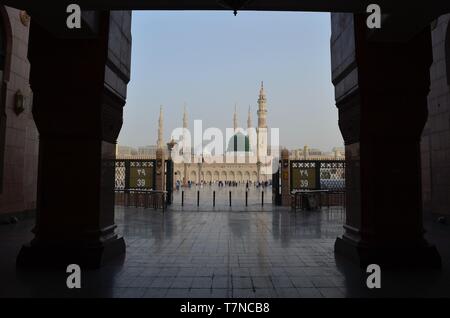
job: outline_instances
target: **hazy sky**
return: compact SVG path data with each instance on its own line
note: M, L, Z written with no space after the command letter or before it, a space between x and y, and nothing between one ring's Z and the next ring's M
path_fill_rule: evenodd
M338 118L330 72L330 13L250 12L239 12L236 17L230 12L203 11L199 12L135 11L133 15L132 32L133 39L131 81L128 87L128 97L124 112L124 122L118 143L133 146L156 144L159 107L163 104L165 140L169 140L172 129L182 126L183 105L186 101L189 117L189 124L192 129L194 119L203 119L203 128L212 127L224 128L232 126L234 106L237 102L240 126L246 127L248 106L252 106L253 124L257 124L256 110L260 82L264 81L268 102L268 126L280 128L280 145L292 148L298 148L307 145L325 150L342 145L342 138L338 128Z

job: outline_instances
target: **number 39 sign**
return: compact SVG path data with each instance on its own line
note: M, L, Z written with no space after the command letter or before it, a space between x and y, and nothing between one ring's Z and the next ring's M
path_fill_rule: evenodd
M153 167L131 167L130 170L130 188L144 188L149 189L153 187L152 180L153 173L152 172Z
M292 173L293 189L315 189L316 187L316 172L315 168L296 168L292 170Z

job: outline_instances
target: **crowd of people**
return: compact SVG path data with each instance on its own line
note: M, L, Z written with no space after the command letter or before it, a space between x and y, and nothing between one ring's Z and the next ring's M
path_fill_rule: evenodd
M186 183L186 187L191 188L194 186L200 187L207 186L230 187L244 186L244 184L246 188L254 187L258 188L262 187L263 188L267 187L271 185L271 181L253 181L249 180L245 181L231 181L227 180L223 181L222 180L214 181L209 181L201 180L200 182L196 182L189 180ZM177 191L184 186L180 180L177 180L175 185Z

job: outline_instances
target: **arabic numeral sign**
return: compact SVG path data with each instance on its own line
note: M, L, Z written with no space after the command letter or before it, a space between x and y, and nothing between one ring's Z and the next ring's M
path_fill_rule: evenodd
M131 167L130 170L130 187L133 188L152 188L152 177L153 173L152 172L153 168L151 167Z
M296 189L315 189L316 187L316 169L314 168L294 168L292 172L293 188Z

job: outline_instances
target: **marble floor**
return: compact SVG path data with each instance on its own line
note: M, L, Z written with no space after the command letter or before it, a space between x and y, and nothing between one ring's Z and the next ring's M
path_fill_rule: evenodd
M287 209L273 208L269 211L181 211L177 209L162 212L149 209L116 207L116 220L119 233L126 239L127 251L125 259L109 264L99 270L82 270L82 288L78 290L66 289L66 271L16 270L15 259L21 245L30 240L34 220L25 220L13 225L0 225L0 297L221 297L246 298L267 297L450 297L450 231L448 226L429 221L427 238L437 246L443 258L443 268L439 270L408 270L408 264L401 270L382 270L382 289L370 291L365 285L367 274L363 270L334 255L333 248L335 238L343 232L344 212L339 209L325 209L321 212L293 212Z

